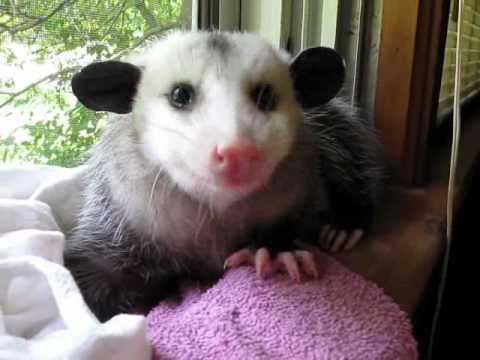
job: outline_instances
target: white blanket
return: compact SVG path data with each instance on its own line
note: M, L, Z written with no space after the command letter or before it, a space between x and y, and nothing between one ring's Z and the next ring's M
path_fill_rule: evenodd
M70 273L63 265L62 254L65 240L64 233L74 226L74 214L79 202L79 191L82 187L80 179L85 168L68 169L49 167L12 168L0 167L0 360L39 359L86 359L90 360L125 359L151 359L151 349L146 333L146 323L143 316L121 314L102 324L95 318L86 305Z

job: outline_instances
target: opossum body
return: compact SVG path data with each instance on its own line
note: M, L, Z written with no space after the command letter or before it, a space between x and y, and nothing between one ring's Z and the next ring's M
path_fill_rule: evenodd
M282 263L293 278L299 278L301 270L311 276L317 275L310 252L296 250L293 241L343 243L350 247L371 224L373 213L381 190L382 168L379 143L373 129L355 114L352 109L335 97L344 83L344 62L333 50L319 47L306 50L293 59L253 34L210 32L175 32L161 39L150 49L130 62L113 61L90 64L72 79L73 91L80 101L90 109L114 112L99 142L92 151L86 189L78 226L66 242L65 263L73 274L88 304L102 321L138 306L150 307L174 290L179 279L207 282L222 276L224 265L236 266L243 262L255 262L259 272L267 272L266 267Z

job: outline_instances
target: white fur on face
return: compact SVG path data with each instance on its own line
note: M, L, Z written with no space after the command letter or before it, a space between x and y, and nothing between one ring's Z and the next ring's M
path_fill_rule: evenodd
M278 163L288 154L296 135L296 131L301 119L300 108L295 100L286 57L255 35L238 33L222 34L222 45L217 49L208 42L212 33L199 32L195 33L174 33L161 40L141 58L143 73L133 109L135 123L146 157L162 166L178 186L195 198L210 202L216 209L225 209L233 203L268 183ZM230 188L219 186L215 181L209 167L210 154L215 147L227 146L239 137L249 138L260 150L265 161L255 181L247 185ZM190 108L180 110L171 106L167 96L175 84L188 83L195 89L194 102ZM258 109L251 97L251 91L257 84L271 84L276 97L276 108L266 113Z

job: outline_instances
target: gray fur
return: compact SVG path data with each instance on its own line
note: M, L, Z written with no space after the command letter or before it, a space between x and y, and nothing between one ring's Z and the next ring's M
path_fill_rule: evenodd
M257 192L234 205L223 214L218 214L206 204L199 202L177 188L162 169L154 165L142 155L136 132L130 115L117 116L111 120L99 143L92 151L83 206L78 226L67 242L64 260L76 279L88 304L101 320L105 320L117 313L127 311L139 304L152 306L167 293L178 278L199 281L210 281L222 275L224 258L235 250L248 244L255 227L274 223L286 217L302 219L303 214L310 213L311 226L317 231L321 223L316 214L326 211L327 203L323 182L327 183L329 192L340 194L336 208L341 208L342 194L346 200L351 198L358 211L375 206L380 195L382 172L378 142L374 133L351 109L339 100L334 101L305 115L305 123L300 127L296 142L290 154L277 168L269 184ZM346 214L345 228L356 226Z
M84 203L77 228L67 242L65 254L66 265L70 268L85 296L87 303L101 319L106 319L117 312L129 310L133 304L146 302L151 294L145 294L150 287L162 287L162 282L181 277L205 280L222 274L224 257L249 240L248 235L252 228L260 224L271 223L284 215L304 199L310 178L306 169L313 158L308 149L314 148L304 140L295 147L299 148L282 164L269 185L250 197L238 203L222 214L217 214L206 204L200 203L178 189L162 171L142 156L130 115L112 118L98 145L94 147L89 164L88 184L85 192ZM127 207L119 197L123 194L127 194L131 205ZM140 200L142 207L135 207L134 200ZM290 179L291 174L296 174L295 179Z
M383 185L386 180L385 165L383 149L379 136L374 127L368 124L359 114L359 110L353 107L339 98L335 98L325 105L305 112L305 122L313 130L322 172L334 183L342 184L343 191L350 195L358 194L358 196L370 201L376 206L379 202Z
M220 33L216 32L212 32L209 36L207 41L207 45L211 50L215 51L221 55L221 56L225 57L231 49L232 45L226 36Z

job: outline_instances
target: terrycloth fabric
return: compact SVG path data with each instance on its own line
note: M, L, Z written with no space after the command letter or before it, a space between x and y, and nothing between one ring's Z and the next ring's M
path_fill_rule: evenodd
M265 281L257 280L252 268L242 268L229 271L221 281L207 291L191 290L184 292L184 301L179 304L172 301L163 302L148 315L148 333L154 348L156 359L243 359L247 360L262 359L416 359L416 345L412 337L409 320L393 301L374 285L351 272L332 259L326 258L326 272L320 280L296 285L284 275ZM72 170L49 167L29 168L0 168L0 359L103 359L149 359L150 347L145 332L145 319L139 316L120 315L101 325L86 307L70 274L62 265L63 233L73 226L81 185L82 168Z
M229 271L223 279L207 291L193 290L183 293L184 300L179 303L168 301L162 303L148 314L148 330L154 349L155 359L227 359L231 360L278 359L323 359L382 360L417 359L416 343L412 336L410 321L397 305L376 286L348 270L334 260L325 257L326 272L320 280L295 285L287 276L279 275L267 281L257 279L252 268L244 267Z
M9 178L10 187L18 183L18 188L8 189L0 186L0 209L0 360L48 360L52 359L89 360L125 359L150 360L151 350L146 333L145 318L137 315L118 315L102 325L90 311L84 301L69 271L63 267L63 256L64 236L60 224L67 226L72 224L74 205L78 199L76 176L82 172L75 170L40 168L38 173L33 169L0 169L0 179ZM56 173L57 177L47 177L40 181L41 176Z

